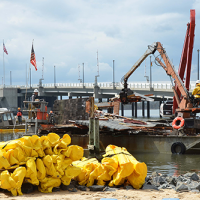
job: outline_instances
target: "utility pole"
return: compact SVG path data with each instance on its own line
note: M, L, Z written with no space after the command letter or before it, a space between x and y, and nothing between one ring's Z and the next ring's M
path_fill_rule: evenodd
M83 88L84 86L84 62L83 64Z
M12 74L10 70L10 85L12 85Z
M199 80L199 49L197 50L198 54L198 64L197 71L198 69L197 74L197 80Z
M81 82L79 83L82 83L82 79L80 77L80 65L78 63L78 74L79 78L77 79Z
M31 87L31 66L30 68L30 89Z
M54 67L54 87L56 87L56 73L55 64Z
M115 77L114 68L114 64L115 60L113 60L113 88L115 85Z
M151 55L150 58L150 91L152 87L152 81L151 68Z

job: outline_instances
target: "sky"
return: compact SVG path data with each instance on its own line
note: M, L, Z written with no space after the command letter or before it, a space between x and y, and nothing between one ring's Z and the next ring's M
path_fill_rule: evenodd
M31 71L31 84L39 84L39 79L44 78L43 83L78 83L83 77L83 62L84 64L84 82L93 83L98 72L97 63L97 50L98 52L99 73L98 82L113 82L113 59L114 63L115 82L120 82L121 79L132 66L144 53L149 45L157 41L161 42L174 66L178 69L187 27L187 25L190 21L190 9L195 9L196 17L195 35L192 62L191 81L197 80L197 61L198 56L197 51L200 47L200 0L170 0L166 1L156 0L75 0L59 0L55 1L51 0L31 0L27 1L17 0L0 0L0 20L1 28L0 32L3 48L3 40L9 55L0 52L0 84L4 81L6 85L25 85L30 83L30 67ZM145 73L145 62L146 64L146 76L150 75L150 57L148 57L132 75L129 79L130 82L146 82ZM164 70L155 64L152 56L152 81L170 81ZM37 65L37 72L30 62L32 42L33 42ZM5 71L5 81L4 78L4 69ZM80 65L80 74L78 67Z

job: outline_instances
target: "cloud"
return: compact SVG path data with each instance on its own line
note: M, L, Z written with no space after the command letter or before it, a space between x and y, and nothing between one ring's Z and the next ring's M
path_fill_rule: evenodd
M44 83L53 83L54 79L54 66L56 66L56 82L78 82L79 73L78 70L78 64L85 63L85 82L94 82L95 75L97 74L97 49L99 53L99 67L100 77L97 78L99 82L109 81L112 82L112 63L115 59L115 81L120 82L121 78L144 53L149 45L156 41L160 41L166 49L169 57L177 67L179 65L180 59L187 26L186 26L190 19L190 9L196 9L196 20L195 39L192 68L197 65L197 55L196 51L199 46L198 34L200 30L199 25L200 14L199 7L199 1L191 0L193 1L184 0L181 2L169 0L164 2L159 0L146 1L144 0L124 0L123 2L118 0L104 0L100 1L84 0L67 1L61 0L56 2L51 0L46 0L42 1L36 0L25 1L19 0L14 2L10 0L2 0L0 3L0 22L2 27L0 34L6 45L9 55L4 57L5 61L6 75L6 83L9 84L10 74L12 70L13 78L13 84L23 84L26 80L26 65L29 69L31 46L34 38L34 46L38 68L37 73L32 66L32 83L37 84L42 75L42 59L44 56ZM135 81L145 80L144 75L144 63L143 63L131 77L130 80ZM159 76L160 71L155 66L153 80L163 79L168 80L166 75ZM0 62L3 62L3 55L0 53ZM146 62L149 63L149 57Z

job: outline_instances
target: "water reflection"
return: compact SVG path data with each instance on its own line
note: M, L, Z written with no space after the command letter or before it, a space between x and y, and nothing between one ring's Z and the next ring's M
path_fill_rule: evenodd
M0 142L5 141L7 141L17 139L21 137L22 137L23 133L21 132L17 132L19 133L4 133L0 134Z
M194 155L188 154L181 155L167 154L137 154L133 153L134 156L138 161L146 163L148 168L148 175L149 175L154 171L156 171L162 174L171 175L171 176L174 175L179 176L177 175L183 174L187 172L194 172L192 171L199 172L200 170L200 164L199 166L200 160L200 156L195 154Z

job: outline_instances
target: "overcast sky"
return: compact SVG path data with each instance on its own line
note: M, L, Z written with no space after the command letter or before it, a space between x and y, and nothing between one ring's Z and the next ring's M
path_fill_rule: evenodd
M173 64L178 69L187 27L187 23L190 22L190 9L195 9L196 13L196 21L191 80L197 80L197 51L200 47L200 0L169 0L165 1L157 0L75 0L60 0L56 1L50 0L30 0L26 1L18 0L0 0L0 20L1 28L0 33L3 45L3 39L9 55L4 54L5 72L5 84L10 85L10 70L12 74L12 85L26 85L26 69L31 68L31 80L32 84L37 84L42 76L42 59L44 56L44 79L43 83L54 83L54 65L56 73L56 83L78 82L79 75L78 68L80 64L80 75L82 79L82 62L85 66L85 82L93 82L97 73L97 51L98 49L99 67L99 82L112 82L113 59L115 62L115 81L119 83L122 77L143 54L146 50L147 46L157 41L161 42ZM157 66L153 62L152 71L152 75L153 81L170 81L162 68ZM129 79L130 82L146 81L145 76L145 61L141 65ZM30 63L31 48L33 39L38 71L36 71ZM3 47L0 55L0 71L1 77L3 77ZM150 58L146 59L146 75L149 76L149 68Z

